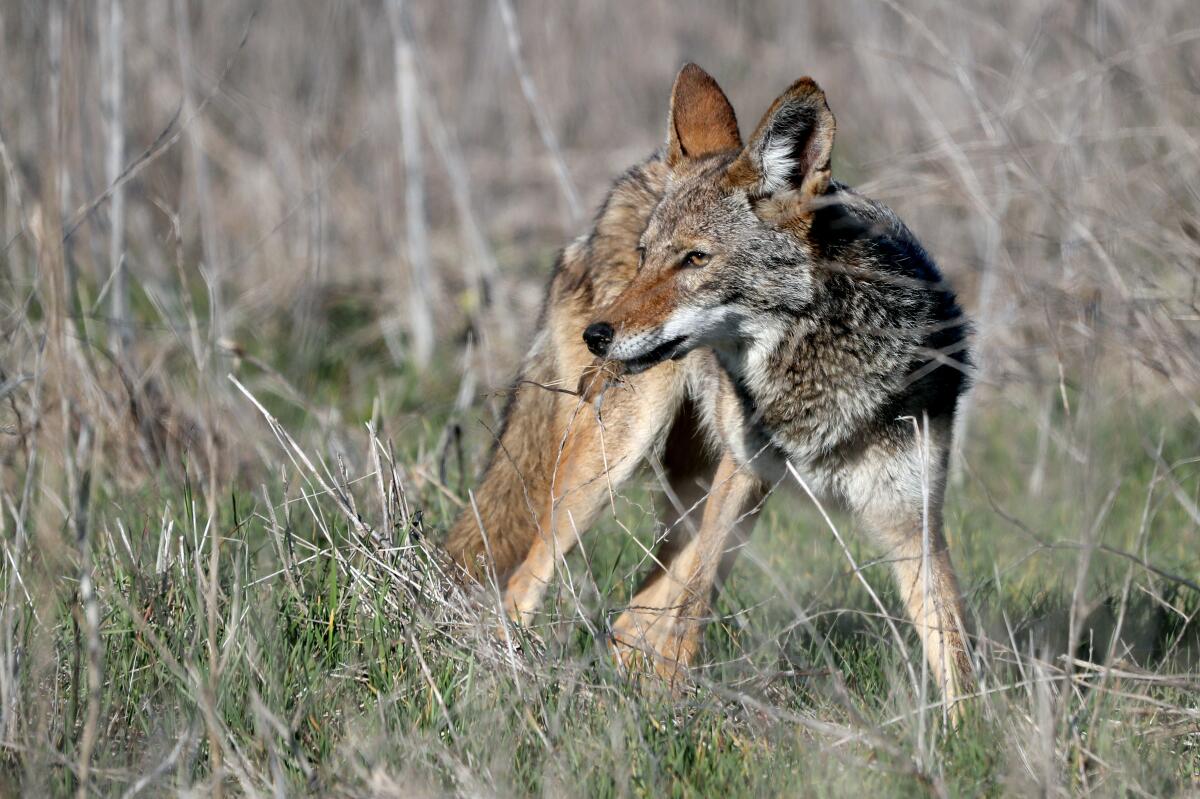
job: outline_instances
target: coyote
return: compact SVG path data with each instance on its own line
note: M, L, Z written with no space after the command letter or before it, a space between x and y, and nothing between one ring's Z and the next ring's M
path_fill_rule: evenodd
M739 547L771 487L786 480L842 501L887 550L905 607L923 643L927 659L948 700L962 696L971 679L964 641L962 604L942 527L943 492L957 402L968 383L967 322L929 255L892 211L831 179L835 121L821 89L808 77L798 80L776 99L744 146L730 102L712 78L693 64L680 71L672 93L666 148L618 180L589 235L566 248L550 288L542 326L528 358L494 456L472 507L457 521L448 549L467 569L490 570L505 588L505 610L527 624L562 558L603 509L610 487L625 481L642 460L662 461L677 518L653 571L610 632L620 658L647 663L671 679L694 657L714 584ZM534 386L577 382L580 396L542 391ZM687 512L704 498L698 530Z

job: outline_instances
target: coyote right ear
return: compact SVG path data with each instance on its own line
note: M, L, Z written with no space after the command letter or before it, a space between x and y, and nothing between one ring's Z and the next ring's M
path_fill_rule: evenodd
M687 159L691 159L724 151L740 149L742 145L735 113L725 94L711 76L695 64L689 62L678 73L672 92L669 119L667 166L672 167Z
M811 78L801 78L778 98L764 116L746 148L729 169L726 179L732 184L763 195L789 190L797 191L801 199L807 200L824 193L831 181L830 163L836 124L823 92Z

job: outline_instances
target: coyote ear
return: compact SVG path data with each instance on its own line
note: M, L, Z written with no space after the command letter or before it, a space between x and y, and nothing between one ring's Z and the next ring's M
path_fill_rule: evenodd
M672 92L669 119L667 166L672 167L687 159L696 158L727 150L738 150L742 145L735 113L725 94L711 76L695 64L688 63L678 73Z
M746 148L730 168L727 177L730 183L764 195L786 190L797 190L803 200L818 196L825 192L831 180L830 162L836 124L823 92L812 79L805 77L795 82L774 102L761 121Z

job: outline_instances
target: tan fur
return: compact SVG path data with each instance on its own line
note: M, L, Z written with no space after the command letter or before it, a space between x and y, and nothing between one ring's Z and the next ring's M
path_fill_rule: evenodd
M951 432L949 420L933 420L924 435L929 450L925 455L925 478L928 484L928 511L913 507L889 490L889 479L885 476L897 454L882 446L869 447L850 479L864 483L859 493L867 498L855 509L869 531L883 547L907 613L920 637L935 683L942 687L944 695L951 698L962 696L971 686L971 669L964 644L964 612L960 591L945 537L943 523L944 484L948 461Z
M601 313L606 319L610 319L624 331L641 330L660 326L677 307L679 302L679 287L673 273L650 274L645 273L635 278L627 290L616 301Z
M656 564L642 589L658 587L677 556L690 548L700 513L679 517L702 500L714 468L694 404L687 402L687 387L708 360L702 353L639 375L624 376L589 353L579 336L589 320L627 290L638 272L637 243L657 199L665 189L665 160L653 159L634 170L643 183L619 180L589 235L567 247L547 293L542 324L523 368L499 441L470 507L458 517L445 543L452 557L478 579L495 579L504 592L504 606L514 618L529 621L561 560L608 502L610 493L653 453L660 451L670 497L663 514L670 533L658 551ZM741 146L732 109L712 79L697 68L682 72L672 96L688 108L702 102L708 111L675 128L669 148L688 155ZM672 299L665 291L658 301L663 309L671 307ZM579 397L541 387L578 389ZM627 613L616 627L628 628ZM714 126L707 112L718 116Z

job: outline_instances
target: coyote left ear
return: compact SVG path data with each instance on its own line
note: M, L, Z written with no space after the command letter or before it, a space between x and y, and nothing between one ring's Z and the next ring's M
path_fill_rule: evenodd
M774 102L761 121L746 148L729 169L727 178L731 184L765 195L787 190L796 190L802 199L808 199L824 194L831 180L830 163L836 124L823 92L812 79L806 77L797 81Z
M686 159L692 159L724 151L739 149L742 145L735 113L728 99L715 80L697 65L688 62L678 73L672 92L669 119L667 165L672 168Z

